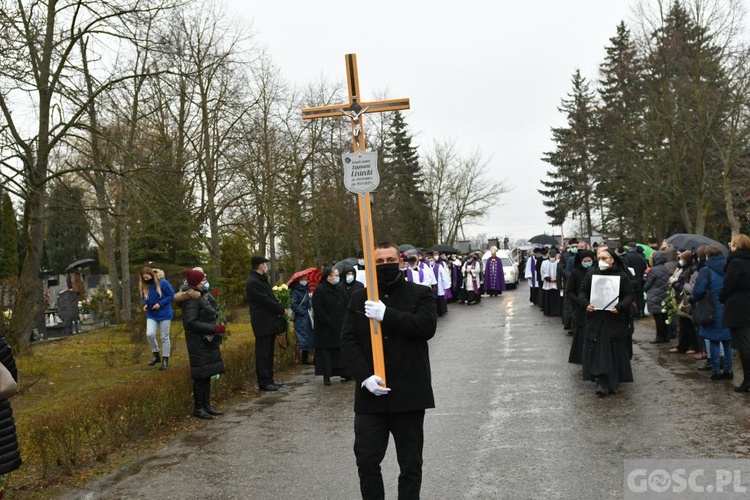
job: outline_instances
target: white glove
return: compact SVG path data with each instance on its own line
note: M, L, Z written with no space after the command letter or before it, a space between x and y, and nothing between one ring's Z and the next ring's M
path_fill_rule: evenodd
M391 389L390 388L382 387L378 384L384 383L383 379L376 375L372 375L365 380L361 385L373 394L377 396L385 395L389 393Z
M378 321L383 321L384 315L386 308L385 304L381 301L374 301L366 300L365 303L365 314L367 318L374 319Z

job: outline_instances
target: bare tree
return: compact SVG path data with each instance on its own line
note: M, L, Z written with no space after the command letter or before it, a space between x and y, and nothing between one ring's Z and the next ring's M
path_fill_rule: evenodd
M508 189L503 182L492 179L486 172L491 160L484 158L479 148L466 157L460 154L452 140L442 141L436 140L426 155L426 188L431 198L431 212L436 214L437 220L442 220L448 227L443 237L447 243L452 244L457 240L460 232L464 240L464 226L482 219L493 206L498 205L501 197Z
M33 2L4 2L0 8L3 45L0 54L0 107L5 123L0 130L0 164L7 188L24 200L24 243L26 251L20 279L33 291L23 298L17 306L20 313L13 317L34 316L42 305L42 288L39 278L45 222L46 187L52 175L59 175L50 163L51 154L74 130L87 127L86 119L90 102L112 86L133 76L122 72L106 54L121 43L131 43L122 27L135 17L164 8L165 0L49 0ZM97 41L97 49L103 54L98 63L98 76L92 93L86 92L79 46L88 36ZM22 344L28 343L32 331L12 327L14 336ZM25 318L13 321L16 326L29 321Z

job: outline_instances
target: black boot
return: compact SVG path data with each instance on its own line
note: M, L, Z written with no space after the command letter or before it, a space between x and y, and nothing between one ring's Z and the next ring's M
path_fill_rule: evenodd
M203 391L203 408L206 413L212 416L217 416L222 415L225 413L218 410L211 406L210 401L210 385L207 385Z
M165 356L163 358L162 356L161 364L159 370L164 370L168 368L168 363L169 357Z
M312 364L309 360L309 350L302 350L301 353L301 363L307 365Z
M161 360L160 355L158 351L154 352L153 351L153 356L152 360L148 363L148 366L153 366L160 362Z
M203 407L196 407L193 412L193 416L196 417L200 419L208 420L213 419L213 416L206 411Z

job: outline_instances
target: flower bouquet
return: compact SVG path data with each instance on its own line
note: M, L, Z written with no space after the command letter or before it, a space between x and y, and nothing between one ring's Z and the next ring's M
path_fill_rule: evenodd
M285 310L285 315L281 317L277 318L276 331L276 335L282 335L288 333L288 321L291 304L291 293L289 288L286 284L282 284L272 287L272 290L275 296L281 303Z

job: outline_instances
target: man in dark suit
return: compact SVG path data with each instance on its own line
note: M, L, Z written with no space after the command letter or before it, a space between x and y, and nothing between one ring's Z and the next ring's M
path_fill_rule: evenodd
M273 374L274 343L276 334L275 323L276 318L284 315L286 311L274 294L271 286L266 275L268 271L268 259L262 256L252 256L251 262L252 269L246 283L246 295L249 306L252 327L255 338L255 352L256 370L259 388L265 391L278 391L284 384L274 381Z
M419 499L422 475L423 428L425 409L435 407L431 381L428 342L435 334L437 322L436 305L430 288L406 281L399 269L399 250L393 243L380 243L374 251L380 297L378 302L366 300L366 290L355 291L345 313L341 337L341 349L350 372L357 382L355 386L354 419L355 441L354 448L360 481L360 491L364 499L384 499L384 488L380 464L385 455L390 433L394 439L401 471L398 484L398 499ZM374 374L369 319L381 322L386 382Z

